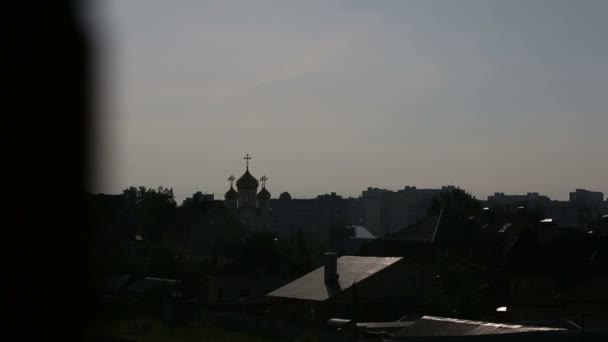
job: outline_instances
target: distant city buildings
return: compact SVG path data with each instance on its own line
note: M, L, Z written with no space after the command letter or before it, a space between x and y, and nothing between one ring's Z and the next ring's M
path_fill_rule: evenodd
M593 208L601 206L603 199L604 201L604 196L602 192L589 191L584 189L576 189L575 192L570 192L569 197L569 201L579 207L585 206Z
M339 223L345 225L360 221L359 207L357 199L345 199L335 193L320 195L313 199L292 199L288 193L284 193L280 199L271 200L274 227L279 236L288 236L298 230L311 233L323 240L327 240L333 227Z
M290 236L299 230L310 233L327 242L333 229L340 226L363 226L376 237L381 238L418 223L426 217L432 200L442 192L457 189L453 186L445 186L433 189L419 189L414 186L406 186L398 191L368 187L359 198L345 198L333 192L310 199L295 199L287 192L282 192L278 199L271 199L271 195L265 186L268 179L265 175L258 180L249 172L249 162L251 158L246 155L246 171L236 182L236 191L233 186L234 176L229 177L230 187L224 197L224 204L237 215L242 225L249 230L259 230L274 231L280 236ZM522 206L535 209L546 218L551 218L557 226L587 228L595 220L608 211L608 198L605 202L603 193L577 188L570 196L568 201L558 201L537 192L529 192L525 194L508 194L497 192L487 197L483 204L487 206L513 211ZM213 194L204 194L197 192L191 198L187 198L183 203L206 201L213 201Z
M445 186L440 189L418 189L413 186L407 186L402 189L397 191L392 191L384 189L373 188L369 188L363 192L361 196L363 224L371 233L378 237L383 237L389 234L396 232L421 220L426 217L430 206L431 200L441 192L456 188L452 186Z
M506 209L515 209L520 206L524 204L535 206L546 206L551 203L551 199L547 196L541 195L537 192L529 192L524 195L506 195L501 192L497 192L492 195L488 196L487 201L489 205L499 205Z
M597 221L601 215L608 211L608 207L604 201L604 193L592 191L577 188L574 192L570 192L568 201L553 200L547 196L538 194L537 192L531 192L524 195L507 195L498 192L493 195L487 197L487 206L499 206L505 209L515 210L519 205L539 210L541 214L547 218L551 218L557 226L566 227L578 227L585 228Z
M203 193L200 191L198 191L191 196L193 197L188 197L183 201L182 205L185 205L190 203L201 202L205 202L214 201L214 194L209 194Z

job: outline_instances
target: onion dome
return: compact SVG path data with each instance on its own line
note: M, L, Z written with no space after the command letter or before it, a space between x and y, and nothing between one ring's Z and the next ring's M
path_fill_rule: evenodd
M245 173L237 180L236 184L238 189L256 189L259 185L259 183L257 179L251 175L247 168Z
M288 192L284 192L280 194L279 199L282 200L291 200L291 196Z
M229 190L226 193L224 197L226 199L237 199L238 195L238 193L234 190L235 189L231 186Z
M261 200L269 200L271 197L271 195L265 187L263 187L257 195L257 198Z

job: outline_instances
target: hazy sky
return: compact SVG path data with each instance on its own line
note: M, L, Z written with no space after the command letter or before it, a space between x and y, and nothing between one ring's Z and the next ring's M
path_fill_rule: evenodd
M406 184L432 188L455 183L482 198L495 191L514 193L537 191L560 199L576 188L608 191L608 1L511 0L447 1L298 1L102 0L95 5L102 26L101 99L99 182L96 191L116 193L130 185L173 187L179 201L196 190L212 192L222 199L230 173L238 177L244 172L244 154L252 154L251 171L258 178L265 174L273 197L286 190L296 197L309 197L333 191L346 196L357 196L369 185L399 190Z

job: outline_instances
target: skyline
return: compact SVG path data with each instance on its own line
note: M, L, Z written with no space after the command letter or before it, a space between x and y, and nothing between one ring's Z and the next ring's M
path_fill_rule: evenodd
M313 199L319 196L334 194L347 198L360 198L364 190L376 189L392 191L396 192L407 187L412 187L416 189L436 189L453 186L464 190L470 193L468 190L463 188L456 184L446 184L433 187L421 187L414 184L406 184L402 186L386 187L377 187L371 186L362 188L358 193L353 195L337 193L333 191L329 191L307 196L293 196L290 192L294 199ZM546 196L553 200L561 201L568 200L568 195L576 190L580 190L594 192L598 191L593 189L584 189L576 188L566 194L566 197L556 197L546 193L540 193L536 191L530 191L519 193L510 193L499 191L492 192L483 197L473 194L473 196L482 201L486 200L488 196L499 194L508 196L513 195L527 195L535 193L540 196ZM197 192L214 195L214 200L223 200L223 192L218 193L206 191L199 186L195 191L180 193L174 193L176 199L178 203ZM233 187L235 182L238 178L232 173L226 180L228 184L226 191ZM262 177L256 178L259 182L259 189L266 188L267 176L263 175ZM244 156L245 164L245 172L249 171L249 163L252 158L248 153ZM271 192L272 199L278 199L280 194L286 191ZM162 185L148 186L154 188L158 187L171 188ZM607 194L603 192L603 200L608 201ZM140 186L138 185L130 185L133 186Z
M209 2L113 1L96 4L101 40L101 106L98 130L100 152L96 168L99 182L94 191L116 193L131 185L173 187L177 198L183 198L198 190L224 195L229 175L240 176L245 168L243 155L252 154L251 171L257 178L267 174L269 191L276 197L284 190L301 199L332 192L354 198L369 186L397 190L408 184L424 189L456 184L481 199L497 191L512 194L534 192L565 200L569 192L579 188L608 193L608 155L605 136L608 125L608 45L603 38L608 35L608 3L600 1L503 1L317 2Z

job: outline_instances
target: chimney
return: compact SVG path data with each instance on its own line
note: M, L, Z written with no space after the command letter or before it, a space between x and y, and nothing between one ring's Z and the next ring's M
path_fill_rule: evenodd
M324 273L325 283L337 282L339 276L337 272L337 253L332 252L325 253L325 258Z

